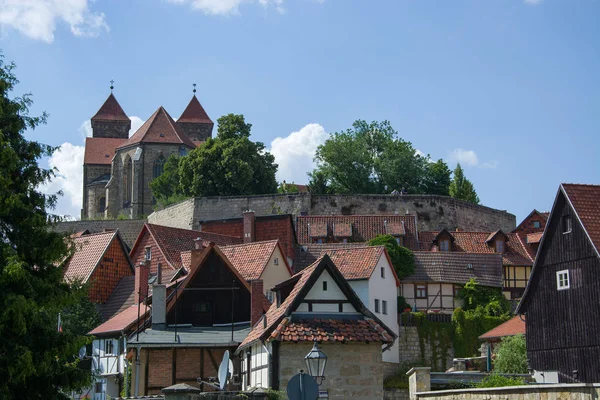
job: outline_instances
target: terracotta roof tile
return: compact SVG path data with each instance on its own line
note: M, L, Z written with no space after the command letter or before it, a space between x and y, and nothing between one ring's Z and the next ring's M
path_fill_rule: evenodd
M597 251L600 252L600 185L568 184L561 184L568 198L590 238Z
M283 319L277 327L270 335L271 339L282 341L295 342L307 341L338 342L375 342L390 343L395 339L389 333L376 322L372 320L347 320L325 319L303 319L296 321L289 317Z
M140 143L159 143L182 144L190 148L196 148L196 144L186 135L175 121L171 117L163 107L161 106L128 140L120 145L120 148L133 145Z
M102 324L90 331L89 334L94 335L105 335L111 333L127 332L130 328L135 326L138 318L138 305L132 305L114 316ZM149 308L142 304L140 307L140 320L142 320Z
M75 247L74 253L67 261L64 266L63 276L66 281L81 280L84 284L88 280L112 241L117 235L117 231L108 232L85 235L74 239Z
M320 221L316 221L312 223L309 223L308 227L309 235L312 238L320 238L327 237L328 235L328 224L325 222Z
M337 238L350 238L352 235L352 227L351 223L347 223L343 222L345 223L334 223L333 226L333 236Z
M477 253L485 253L490 254L495 253L495 249L493 245L488 245L486 242L490 236L490 232L478 232L452 231L451 234L454 238L452 245L452 252ZM521 236L515 233L506 234L508 240L505 244L505 252L502 254L503 258L503 265L532 266L535 256L532 249L525 242ZM419 246L420 251L439 251L438 247L432 243L439 232L420 232L419 237L420 241Z
M211 124L213 123L195 95L194 95L180 117L176 122L187 123L198 123Z
M118 147L128 139L114 138L93 138L87 137L85 143L84 164L105 165L110 165Z
M487 332L480 336L479 335L479 340L499 339L503 337L524 334L526 333L526 325L525 321L521 320L520 316L516 316Z
M335 216L297 216L297 234L298 242L302 244L308 244L312 243L312 238L317 237L324 237L324 230L323 225L331 226L331 236L333 240L333 225L344 224L351 224L352 230L351 242L366 242L374 238L379 235L388 234L386 227L387 226L398 235L404 234L404 245L413 250L417 250L417 241L415 216L409 215L339 215ZM329 237L330 232L326 232Z
M220 246L222 253L229 259L232 264L247 281L255 280L260 278L273 253L278 245L278 240L272 240L270 241L257 242L226 246ZM281 248L283 268L287 268L291 275L291 270L287 264L288 263Z
M118 121L116 120L125 121L129 121L129 118L124 111L112 93L111 93L95 115L92 118L92 120L99 120Z
M390 221L385 224L385 230L387 234L395 236L404 235L406 234L403 221Z
M531 233L526 235L526 241L528 244L532 244L539 243L543 235L543 232L534 232L536 233Z
M465 284L472 278L476 278L478 282L484 286L495 287L502 287L503 281L503 277L502 258L500 254L465 253L447 252L414 252L415 260L415 270L413 274L403 279L403 282L440 282L460 284Z

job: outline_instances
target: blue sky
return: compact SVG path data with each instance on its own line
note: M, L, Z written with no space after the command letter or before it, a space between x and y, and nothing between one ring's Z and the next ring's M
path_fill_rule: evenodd
M226 113L243 113L252 125L253 139L263 141L273 152L281 166L278 178L305 184L305 172L312 169L312 154L328 133L348 128L355 119L389 120L402 137L435 159L443 158L453 167L459 160L477 189L483 204L515 213L518 222L533 209L550 210L559 182L600 183L600 23L600 0L401 0L379 1L313 0L67 0L0 0L1 47L7 59L17 62L20 84L16 93L33 92L35 104L32 113L49 112L48 124L28 134L29 138L64 147L49 162L62 173L46 190L65 189L57 211L78 216L81 199L81 167L86 123L107 97L111 78L115 80L115 95L136 126L162 105L177 119L191 96L191 83L197 83L199 98L213 120Z

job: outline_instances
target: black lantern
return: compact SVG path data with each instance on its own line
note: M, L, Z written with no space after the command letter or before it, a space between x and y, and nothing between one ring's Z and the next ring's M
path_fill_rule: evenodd
M325 378L324 373L327 361L327 356L319 349L316 341L315 341L311 350L305 357L305 361L307 366L308 372L316 381L319 386Z

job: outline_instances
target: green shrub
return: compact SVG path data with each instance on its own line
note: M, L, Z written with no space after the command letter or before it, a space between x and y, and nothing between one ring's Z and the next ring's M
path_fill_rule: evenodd
M528 372L528 368L525 337L522 335L518 335L516 336L510 336L503 338L499 346L496 350L496 357L494 363L494 370L499 373L521 374L525 374Z
M287 400L287 396L285 391L278 391L271 388L267 389L267 394L268 400Z
M524 380L520 378L515 378L507 377L494 373L493 373L482 380L476 387L481 388L501 387L510 386L518 386L526 384Z
M371 246L377 246L381 245L385 246L397 275L399 279L402 279L413 274L414 272L414 255L411 250L398 244L395 237L391 235L379 235L367 242Z

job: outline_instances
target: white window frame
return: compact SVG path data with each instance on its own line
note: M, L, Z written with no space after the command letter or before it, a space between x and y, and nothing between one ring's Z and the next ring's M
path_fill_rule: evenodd
M151 246L146 246L145 249L144 258L146 261L150 261L152 257L152 255Z
M572 232L572 216L571 214L567 214L562 217L562 221L561 222L563 234L567 234ZM565 230L565 224L568 225L568 230ZM567 222L568 220L568 224Z
M568 269L566 270L557 271L556 273L557 283L557 290L565 290L570 289L570 281L569 270Z

